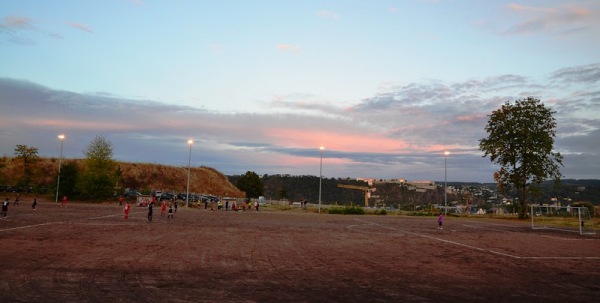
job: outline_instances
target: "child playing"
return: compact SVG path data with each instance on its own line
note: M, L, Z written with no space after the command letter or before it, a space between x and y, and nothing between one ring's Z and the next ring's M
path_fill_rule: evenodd
M130 206L129 201L127 201L124 207L124 220L128 220L128 218L130 210Z
M438 217L438 229L443 229L442 225L443 223L443 215L441 212Z
M169 203L168 212L167 219L173 219L173 203Z
M162 201L161 204L161 217L165 215L166 214L166 210L167 206L165 201Z

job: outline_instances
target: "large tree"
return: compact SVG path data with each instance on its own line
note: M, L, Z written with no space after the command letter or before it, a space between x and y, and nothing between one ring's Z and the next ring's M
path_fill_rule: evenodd
M238 189L242 190L242 191L246 192L246 198L257 198L263 195L264 190L264 186L262 181L258 175L254 172L248 171L238 179L237 184Z
M65 195L68 197L72 197L77 195L76 186L78 181L79 173L79 169L76 161L65 161L62 165L61 171L61 175L59 191L59 197Z
M15 152L15 158L12 160L17 162L17 165L22 167L22 177L18 179L17 185L22 186L31 186L32 180L34 177L36 172L37 166L36 164L38 163L40 159L38 155L38 149L35 147L29 147L25 145L16 145Z
M523 100L517 100L513 103L507 102L498 110L493 111L485 128L489 136L479 140L479 147L484 153L484 157L489 156L493 163L500 165L500 169L494 173L494 178L498 183L500 190L507 192L513 189L517 192L520 205L520 218L527 217L527 205L531 184L539 184L549 178L553 178L556 183L560 181L561 175L559 168L563 158L559 153L553 151L554 139L556 132L556 122L554 116L555 112L546 107L537 99L530 97Z
M110 197L113 193L116 180L115 169L115 162L113 159L113 150L112 145L104 136L96 136L84 152L86 157L85 162L84 172L79 179L79 186L81 193L85 197L93 199L100 199Z

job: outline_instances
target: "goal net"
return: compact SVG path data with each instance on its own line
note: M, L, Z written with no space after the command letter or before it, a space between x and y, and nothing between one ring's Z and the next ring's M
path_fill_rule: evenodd
M594 235L595 231L593 226L593 222L588 207L554 206L531 205L531 209L532 229L551 229L578 232L582 235Z

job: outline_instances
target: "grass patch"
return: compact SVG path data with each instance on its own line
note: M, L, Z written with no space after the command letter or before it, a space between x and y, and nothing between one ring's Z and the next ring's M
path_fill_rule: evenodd
M364 215L365 213L365 209L364 211L363 207L357 206L345 206L343 207L336 207L328 208L326 213L333 214L356 215Z

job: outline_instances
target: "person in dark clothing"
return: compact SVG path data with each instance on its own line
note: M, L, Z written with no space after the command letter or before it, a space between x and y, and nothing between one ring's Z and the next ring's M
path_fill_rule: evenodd
M153 212L153 208L154 202L153 204L152 202L148 204L148 222L151 222L152 220Z
M6 198L3 203L2 206L2 211L1 213L2 217L6 217L6 215L7 217L8 207L10 203L8 198Z
M34 198L32 204L32 209L35 210L36 210L37 202L37 198Z
M168 212L167 219L173 219L173 203L169 203Z

